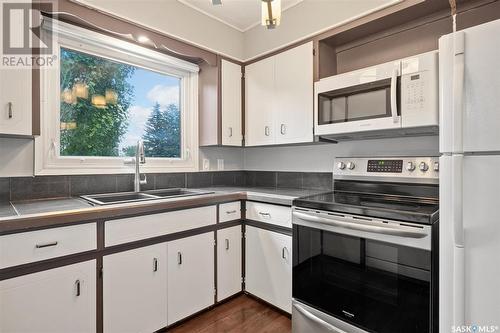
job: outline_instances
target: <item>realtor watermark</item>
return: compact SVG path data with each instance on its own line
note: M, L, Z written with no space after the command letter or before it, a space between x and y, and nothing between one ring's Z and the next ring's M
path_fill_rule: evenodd
M461 326L452 326L451 333L490 333L499 332L499 326L495 325L463 325Z
M9 68L16 69L20 69L24 68L28 69L54 66L58 56L54 52L54 43L52 33L49 33L52 24L50 20L43 20L43 16L38 8L33 8L31 2L19 1L1 1L2 10L1 25L2 32L0 36L1 39L0 68L4 69ZM47 3L38 3L40 7L52 11L53 3L48 1Z

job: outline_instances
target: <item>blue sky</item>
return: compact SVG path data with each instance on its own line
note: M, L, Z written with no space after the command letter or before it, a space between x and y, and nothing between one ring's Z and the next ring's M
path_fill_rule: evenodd
M157 102L163 107L169 104L178 104L178 100L180 79L141 68L137 68L134 73L128 81L134 86L134 95L129 112L129 127L120 144L120 148L135 145L137 141L141 138L144 132L144 126L155 103Z

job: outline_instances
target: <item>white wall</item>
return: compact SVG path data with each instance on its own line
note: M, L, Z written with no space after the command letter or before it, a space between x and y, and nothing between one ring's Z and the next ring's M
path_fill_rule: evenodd
M260 25L244 32L244 53L245 61L271 51L326 30L339 25L344 22L392 3L399 2L396 0L305 0L283 12L281 23L279 27L273 30L269 30Z
M332 172L333 168L333 161L334 157L356 156L376 157L391 156L439 156L439 150L438 136L430 136L426 137L398 138L342 142L338 144L327 144L303 146L277 147L265 147L246 148L244 158L244 170L291 171L316 172Z
M244 170L244 149L235 147L205 147L200 149L199 154L199 166L200 170L203 170L203 160L208 158L210 167L209 170L214 171L218 170L218 164L217 160L220 159L224 160L224 170Z
M140 24L149 28L162 32L179 39L188 41L193 44L214 52L238 59L243 59L243 37L242 32L230 27L175 0L78 0L76 1L98 9Z
M0 138L0 177L33 176L33 141L28 139L12 139Z

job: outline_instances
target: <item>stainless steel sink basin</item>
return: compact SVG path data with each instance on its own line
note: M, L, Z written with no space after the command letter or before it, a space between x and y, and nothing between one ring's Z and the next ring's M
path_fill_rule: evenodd
M145 192L144 193L164 198L177 197L192 196L199 195L215 193L208 191L190 190L182 188L170 188L172 189L167 189L153 190Z
M204 191L189 190L181 188L174 188L170 189L155 190L144 192L130 192L114 193L104 194L86 195L80 197L96 205L107 205L142 201L163 199L177 197L193 196L213 193L214 192Z

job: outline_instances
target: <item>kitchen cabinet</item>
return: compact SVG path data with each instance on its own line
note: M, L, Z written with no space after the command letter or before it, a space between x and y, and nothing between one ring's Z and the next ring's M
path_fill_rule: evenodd
M246 291L264 300L285 311L291 313L291 294L292 290L291 286L292 278L292 237L287 235L263 229L247 226L245 237L245 283Z
M309 142L313 141L313 50L312 41L299 46L251 64L245 67L245 100L246 106L245 110L246 122L245 141L247 146Z
M0 68L0 135L15 135L30 136L33 134L32 129L32 96L31 92L32 80L32 68L22 67L17 68ZM15 14L11 23L14 31L24 31L23 19L15 20L17 14ZM0 17L3 17L3 5L0 9ZM3 36L3 27L0 27L0 36ZM17 26L15 22L20 22Z
M243 135L242 134L242 70L241 65L222 59L221 62L221 110L222 126L221 130L222 138L222 145L229 146L242 146Z
M213 232L209 232L202 234L193 236L168 242L167 249L167 275L168 325L172 324L214 304L215 285L214 276L214 247L215 241Z
M103 325L105 333L138 332L153 332L167 326L167 243L161 243L150 246L109 255L103 258Z
M242 234L241 225L218 230L217 233L217 301L220 301L233 295L236 294L242 290Z
M96 331L96 264L95 260L79 263L0 281L0 332L67 333L65 332L87 333Z

